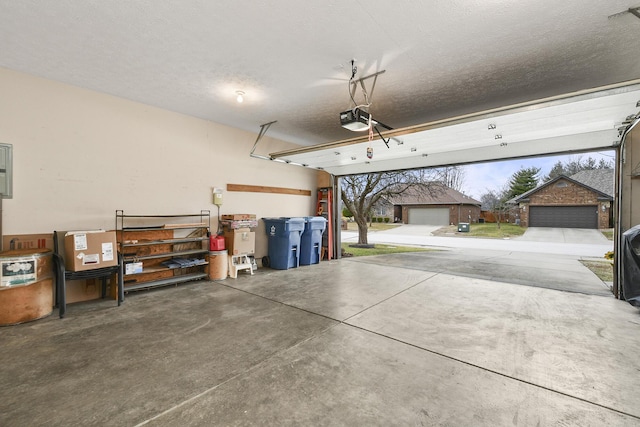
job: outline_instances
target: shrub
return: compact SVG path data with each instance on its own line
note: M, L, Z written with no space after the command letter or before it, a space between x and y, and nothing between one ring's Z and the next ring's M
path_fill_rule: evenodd
M604 258L606 259L613 260L614 258L614 253L613 251L609 251L605 253Z
M389 223L390 222L390 218L389 217L385 217L384 220L385 223Z

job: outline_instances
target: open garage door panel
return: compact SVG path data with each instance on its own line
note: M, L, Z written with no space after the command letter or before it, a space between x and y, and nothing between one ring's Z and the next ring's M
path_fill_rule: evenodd
M357 133L357 138L269 154L271 159L326 171L335 176L339 176L386 171L414 169L478 162L574 152L584 152L612 148L619 144L621 136L620 129L630 115L635 115L638 111L637 103L640 98L640 79L635 81L506 107L390 131L383 133L384 141L377 135L371 141ZM368 158L366 150L373 147L373 158Z
M598 219L597 206L593 206L530 206L530 212L529 227L577 228L598 229Z
M448 208L408 208L408 224L423 225L442 225L444 226L449 225L449 212Z

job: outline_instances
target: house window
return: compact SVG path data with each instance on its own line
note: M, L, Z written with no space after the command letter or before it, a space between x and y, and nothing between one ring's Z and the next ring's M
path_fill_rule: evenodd
M568 186L568 183L565 181L561 181L555 184L557 185L554 185L558 188L564 188Z

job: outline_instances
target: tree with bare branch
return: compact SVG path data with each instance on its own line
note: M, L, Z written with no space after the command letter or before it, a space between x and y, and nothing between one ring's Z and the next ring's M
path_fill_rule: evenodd
M444 175L441 169L423 169L419 170L375 173L341 177L341 198L344 205L353 215L354 220L358 227L358 244L363 245L368 244L368 219L371 215L377 203L384 199L400 195L412 188L420 188L420 191L441 191ZM451 177L453 173L449 167L447 176Z

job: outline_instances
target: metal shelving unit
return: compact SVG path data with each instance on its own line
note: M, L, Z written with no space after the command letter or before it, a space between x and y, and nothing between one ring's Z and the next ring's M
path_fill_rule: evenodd
M333 190L330 186L326 188L319 188L317 192L317 204L316 215L324 217L327 221L327 225L322 237L322 241L321 260L324 259L330 260L336 258L333 249Z
M207 278L207 261L210 224L210 210L202 210L196 214L146 215L126 215L123 210L116 210L116 233L125 266L124 285L124 292L182 283ZM126 265L133 263L142 263L142 271L126 273ZM165 266L173 260L187 261L196 256L191 264L172 266Z

